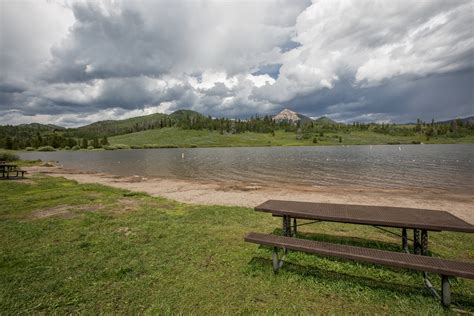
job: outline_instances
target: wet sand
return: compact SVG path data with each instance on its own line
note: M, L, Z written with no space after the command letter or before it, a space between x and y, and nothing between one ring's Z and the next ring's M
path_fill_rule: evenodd
M409 188L405 189L378 189L362 187L324 187L280 186L269 184L262 185L250 182L204 182L189 180L154 178L147 178L136 176L124 177L101 173L88 173L78 170L66 169L59 166L51 167L36 166L24 168L31 174L37 173L61 177L83 183L96 183L129 190L145 192L153 196L160 196L186 203L213 205L224 205L253 207L269 199L276 199L302 201L334 203L409 207L448 211L474 225L474 194L436 189Z

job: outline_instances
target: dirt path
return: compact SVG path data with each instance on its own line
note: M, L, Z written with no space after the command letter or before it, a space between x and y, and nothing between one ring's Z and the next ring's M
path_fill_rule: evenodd
M269 199L280 199L319 202L392 206L399 206L440 210L446 210L474 225L474 194L450 192L436 189L384 189L344 187L301 187L296 186L278 187L270 185L263 186L252 183L237 182L213 183L173 179L133 177L123 177L99 173L86 173L76 170L66 169L59 167L29 167L25 169L30 173L38 173L62 177L82 183L96 183L129 190L145 192L151 195L164 197L187 203L218 205L228 205L253 207Z

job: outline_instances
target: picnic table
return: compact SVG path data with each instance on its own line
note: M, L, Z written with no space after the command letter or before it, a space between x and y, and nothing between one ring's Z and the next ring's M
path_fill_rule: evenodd
M15 173L17 174L13 177L17 177L16 178L20 177L20 173L22 178L24 177L24 173L26 173L27 172L18 168L18 165L14 164L10 164L5 162L0 162L0 168L1 178L4 178L9 179L12 177L11 174Z
M396 207L356 205L270 200L256 207L255 211L266 212L282 218L282 236L278 236L258 233L251 233L244 237L246 241L274 247L273 266L275 273L279 270L283 264L288 249L390 266L413 269L423 272L425 284L436 297L441 299L444 305L450 305L450 293L448 276L455 276L469 278L474 278L474 264L429 257L428 246L428 231L447 231L469 233L474 233L474 226L459 218L445 211ZM396 235L393 231L385 229L385 227L397 228L401 229L402 248L406 253L401 253L322 242L311 241L297 238L297 227L321 221L325 221L365 225L370 225ZM437 273L442 276L442 298L437 293L427 276L427 272ZM413 254L409 253L407 229L413 229ZM279 248L283 248L284 253L282 258L277 257ZM313 221L298 224L299 219Z
M407 229L413 229L414 253L428 254L428 231L448 231L474 233L474 226L451 214L445 211L398 207L356 205L319 203L273 200L269 200L254 208L257 211L268 212L274 215L283 217L283 229L285 237L295 234L297 230L297 219L315 220L366 225L371 225L375 227L393 227L402 229L402 246L404 250L408 250L408 242ZM291 219L293 219L293 225L291 225Z

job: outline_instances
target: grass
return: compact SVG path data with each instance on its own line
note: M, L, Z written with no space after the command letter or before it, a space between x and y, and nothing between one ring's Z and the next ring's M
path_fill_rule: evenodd
M311 135L306 139L297 140L295 133L277 130L274 137L269 133L258 133L248 132L240 134L226 134L222 135L216 131L210 132L206 130L185 130L177 128L163 128L110 137L109 142L113 145L121 144L131 146L154 147L230 147L253 146L311 146L332 145L405 144L411 144L412 142L449 144L450 143L474 143L474 135L457 138L452 138L444 136L435 138L434 136L428 141L425 137L420 135L412 136L396 136L386 135L370 131L353 131L349 133L340 132L336 133L327 132L322 137L317 134ZM313 144L313 137L316 137L318 142ZM339 135L343 139L339 143Z
M474 284L472 280L458 279L452 281L453 303L451 310L443 309L423 287L420 273L390 269L377 266L324 258L292 251L278 276L272 273L270 249L242 242L244 234L250 231L278 232L279 220L267 214L258 213L248 208L181 204L174 201L94 184L81 184L60 178L36 176L28 180L0 181L0 309L2 314L60 314L79 313L134 314L138 313L161 314L250 314L353 314L440 314L457 311L474 312ZM400 239L366 226L325 223L300 227L301 237L366 246L399 251ZM434 256L474 261L474 244L471 237L465 234L443 232L431 234L431 244ZM434 283L439 286L439 279L433 276Z

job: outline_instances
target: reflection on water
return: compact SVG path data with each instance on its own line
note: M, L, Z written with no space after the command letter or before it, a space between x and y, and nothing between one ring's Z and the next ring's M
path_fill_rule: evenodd
M27 152L20 154L23 159L57 160L66 167L90 171L102 172L128 176L133 175L181 178L214 181L223 181L227 180L279 184L287 183L314 186L361 186L395 188L408 187L422 187L441 188L474 192L474 145L462 145L345 146L317 147L270 147L248 148L204 148L182 149L148 149L109 151L84 151L74 152L68 151L39 153L35 152Z

